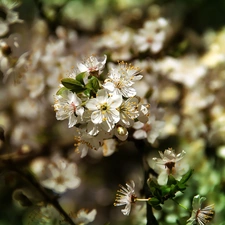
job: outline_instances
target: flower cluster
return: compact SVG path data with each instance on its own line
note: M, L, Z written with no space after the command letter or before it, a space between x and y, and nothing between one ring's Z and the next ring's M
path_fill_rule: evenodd
M115 136L122 141L126 140L128 136L128 128L132 127L136 121L144 122L148 120L149 114L149 104L143 104L140 98L136 96L136 91L133 86L134 83L142 78L142 76L139 69L127 63L121 62L117 65L110 65L108 77L104 80L101 80L101 76L106 62L106 56L99 58L91 55L86 61L77 64L77 71L70 74L69 78L62 79L62 86L58 91L55 97L55 101L54 108L56 112L56 118L59 120L69 119L68 124L69 128L76 126L75 139L77 143L78 149L81 153L81 156L85 156L89 148L92 149L98 149L103 146L104 141L112 138Z

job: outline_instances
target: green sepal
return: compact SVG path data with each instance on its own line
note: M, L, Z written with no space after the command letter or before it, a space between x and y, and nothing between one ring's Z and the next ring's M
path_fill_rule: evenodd
M176 192L180 191L179 190L179 188L177 184L176 185L172 184L170 188L170 198L176 197L175 196Z
M85 91L83 92L86 96L90 98L91 94L91 90L89 89L85 89L87 90L83 90Z
M56 95L62 95L62 94L65 90L69 90L65 87L61 87L56 93Z
M193 170L189 170L186 174L183 175L181 181L180 179L179 183L184 184L188 181L191 176L193 172Z
M76 80L82 84L83 86L84 84L84 80L83 80L86 74L86 72L83 72L77 75L76 76Z
M85 87L88 89L92 90L95 94L96 93L100 87L99 82L99 81L96 77L92 76L90 80L89 78L89 80Z
M148 204L152 205L153 206L159 205L161 203L159 199L155 197L153 197L148 200Z
M177 180L170 174L168 177L167 185L170 185L178 183L177 182Z

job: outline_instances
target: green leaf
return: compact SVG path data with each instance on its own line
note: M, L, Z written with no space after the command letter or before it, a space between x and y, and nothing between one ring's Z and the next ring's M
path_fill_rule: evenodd
M56 95L62 95L63 91L68 90L66 87L62 87L57 91Z
M86 72L83 72L81 73L76 76L76 80L80 82L80 83L84 85L84 80L83 80L86 74Z
M186 185L179 182L177 185L180 191L184 191L186 189Z
M65 78L61 80L61 82L64 86L70 90L73 90L77 88L78 87L84 87L84 85L78 81L72 78Z
M186 174L184 174L182 178L179 182L179 183L184 184L188 181L191 176L193 172L193 170L189 170Z
M76 86L77 87L73 87L75 88L71 90L72 92L79 93L84 92L86 89L82 87Z
M61 80L61 82L64 86L65 87L71 91L77 93L83 92L85 89L86 91L86 89L83 84L82 84L78 81L72 78L65 78Z
M99 81L96 77L92 76L90 80L88 82L85 87L91 90L95 93L97 92L100 86L99 85Z

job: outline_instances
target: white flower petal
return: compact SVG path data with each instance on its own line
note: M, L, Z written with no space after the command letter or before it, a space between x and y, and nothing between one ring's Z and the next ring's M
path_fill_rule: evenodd
M136 139L143 139L147 138L147 133L143 130L137 130L133 133L133 137Z
M157 180L159 185L165 185L167 183L168 179L168 175L165 169L164 171L160 173Z
M92 111L97 110L98 110L98 107L99 103L97 99L95 98L88 100L87 104L86 102L86 107L90 110Z
M69 121L68 126L70 128L74 126L77 122L77 117L73 114L75 113L71 114L69 117Z
M103 84L103 87L111 92L113 92L115 89L115 84L111 82L105 82L107 83Z
M98 124L102 123L103 119L103 118L102 114L100 110L96 111L94 111L91 116L91 119L94 124Z
M113 96L109 98L108 103L108 104L110 107L111 108L117 108L121 105L123 100L121 95L113 95Z

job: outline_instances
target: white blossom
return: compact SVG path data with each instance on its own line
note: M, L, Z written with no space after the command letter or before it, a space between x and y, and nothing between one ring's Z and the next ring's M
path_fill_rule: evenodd
M74 93L68 90L64 90L61 95L56 95L55 97L55 101L54 108L56 112L56 118L59 120L69 119L69 123L68 124L69 128L73 127L78 121L79 118L83 115L84 109L81 105L82 103L81 99Z
M60 158L54 162L50 162L46 167L46 171L48 175L48 177L42 180L41 179L41 184L45 187L51 189L56 192L59 193L63 193L68 189L73 189L77 188L80 184L80 179L77 175L77 167L75 163L71 163L66 160L67 159L62 159Z
M194 196L192 204L192 213L191 217L187 220L187 224L185 225L193 225L195 224L204 225L212 220L214 213L214 204L209 205L203 208L202 207L202 202L206 200L206 198L204 197L200 197L200 195L195 195L197 196Z
M125 208L121 210L123 214L128 216L130 213L131 208L131 204L135 202L137 198L135 192L135 184L133 180L131 180L129 184L127 183L126 182L126 187L120 185L120 189L116 192L119 192L117 193L115 201L114 206L118 206L125 205Z
M166 39L168 25L168 21L167 20L163 18L160 18L155 21L147 21L144 23L144 27L141 29L140 29L138 34L134 36L134 41L135 45L141 53L149 49L153 53L157 53L161 50Z
M95 124L100 124L103 130L110 132L118 121L120 120L120 114L117 108L121 105L122 101L122 97L121 95L115 94L109 95L105 89L102 89L97 92L96 98L93 98L88 101L87 100L86 107L92 112L91 115L91 121Z
M201 79L205 76L207 71L206 67L199 62L195 55L189 55L178 59L171 57L168 56L163 58L163 59L158 61L155 66L155 71L161 73L173 81L181 83L190 88L195 87L197 83L201 81Z
M133 132L133 137L136 139L143 139L147 138L148 142L152 144L154 144L155 141L159 135L161 131L161 130L165 123L163 121L157 120L156 121L155 115L151 115L146 123L141 123L143 122L138 121L134 123L133 128L136 129L134 133Z
M78 225L85 225L94 221L95 218L97 213L96 209L94 209L89 212L87 211L89 210L82 209L78 211L75 215L73 214L69 215L71 216L73 221Z
M131 86L133 85L135 81L139 80L144 76L140 75L139 76L140 71L139 68L130 65L123 62L121 62L117 67L115 66L111 68L110 73L108 77L105 81L103 85L103 87L111 92L115 92L119 95L121 95L127 98L130 97L134 97L136 94L136 90Z
M189 167L186 163L182 162L183 163L180 162L183 158L186 153L183 151L180 153L176 155L173 149L169 148L164 151L164 153L163 154L160 150L159 153L161 158L153 158L153 159L155 162L154 167L153 169L159 174L158 177L158 182L160 185L164 185L166 184L168 180L168 176L171 174L175 179L180 180L184 174L188 171Z
M78 63L77 66L80 72L87 72L92 75L97 75L97 76L101 74L102 73L105 66L106 61L107 57L106 55L100 58L101 57L96 57L92 55L93 56L91 56L83 62Z
M139 99L135 97L131 97L133 98L129 98L121 104L120 109L120 116L121 122L125 125L129 127L133 125L134 121L139 115L138 107Z

